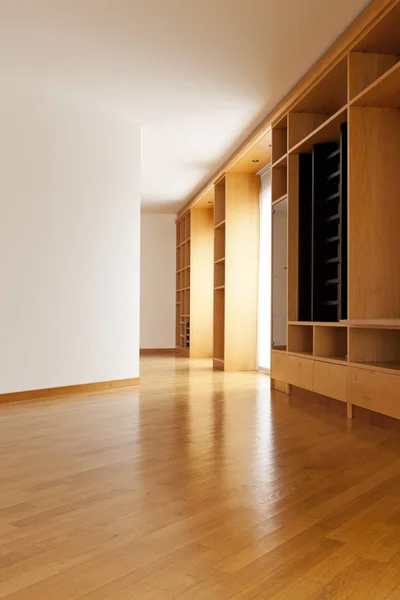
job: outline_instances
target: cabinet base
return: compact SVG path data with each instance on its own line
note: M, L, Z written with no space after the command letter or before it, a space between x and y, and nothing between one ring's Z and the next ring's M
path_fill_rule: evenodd
M363 423L369 425L385 430L400 433L400 420L395 418L378 413L355 405L351 405L344 402L303 389L271 378L271 388L309 403L315 406L318 406L345 417L347 416Z

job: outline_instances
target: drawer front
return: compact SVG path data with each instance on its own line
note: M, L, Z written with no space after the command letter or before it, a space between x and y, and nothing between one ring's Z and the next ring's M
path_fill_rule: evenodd
M288 356L287 371L287 381L292 385L313 391L314 367L314 361L309 359L303 359L298 357Z
M349 384L349 397L352 404L389 416L400 419L400 376L392 375L375 371L350 367Z
M315 361L314 366L314 392L323 395L343 401L347 403L348 391L348 367L329 363Z
M271 377L282 382L287 382L287 362L288 356L282 352L272 351L271 356Z

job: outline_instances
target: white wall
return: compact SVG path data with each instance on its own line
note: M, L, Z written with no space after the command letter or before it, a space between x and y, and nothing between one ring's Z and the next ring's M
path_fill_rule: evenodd
M139 372L138 357L139 338L140 132L138 127L107 112L101 112L93 107L52 96L43 96L1 84L2 108L0 115L0 209L0 393L137 377Z
M155 348L175 348L175 297L176 261L175 215L167 214L142 214L141 233L141 282L140 305L140 348L144 349Z

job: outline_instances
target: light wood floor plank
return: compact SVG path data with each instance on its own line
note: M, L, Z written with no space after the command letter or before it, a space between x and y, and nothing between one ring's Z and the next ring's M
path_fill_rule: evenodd
M141 357L141 386L137 388L0 406L0 600L215 600L400 600L400 439L397 435L354 422L270 390L268 376L260 374L212 372L210 360L184 360L173 356Z

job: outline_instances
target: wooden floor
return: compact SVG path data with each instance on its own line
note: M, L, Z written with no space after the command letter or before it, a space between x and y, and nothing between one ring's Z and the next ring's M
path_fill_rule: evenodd
M400 600L400 436L359 424L274 392L271 398L267 375L212 372L208 361L148 357L142 358L141 388L79 397L0 406L0 598L20 600L255 600Z

